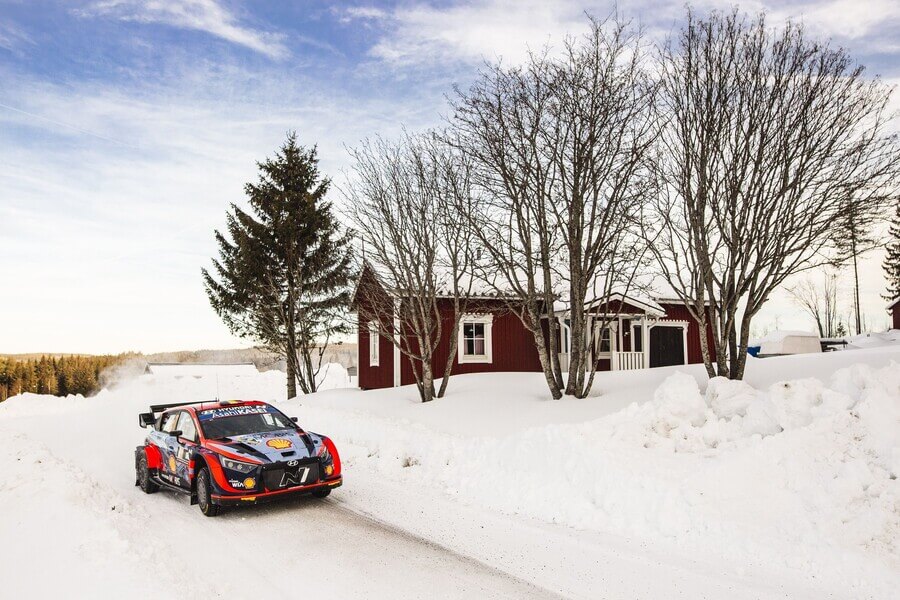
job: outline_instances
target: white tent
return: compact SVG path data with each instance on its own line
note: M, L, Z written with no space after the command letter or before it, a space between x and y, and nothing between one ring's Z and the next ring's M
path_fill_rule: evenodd
M821 353L820 337L815 333L800 331L776 331L768 334L760 341L760 347L759 356L768 356L813 353Z

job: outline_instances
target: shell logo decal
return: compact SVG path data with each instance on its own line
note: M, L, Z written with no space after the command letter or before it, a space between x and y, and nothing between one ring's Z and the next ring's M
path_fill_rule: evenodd
M292 447L292 443L290 440L282 438L274 438L267 441L266 445L277 450L281 450Z
M168 466L170 471L174 473L175 472L177 467L177 463L175 458L174 455L170 455L168 459Z
M256 487L255 486L255 479L251 477L248 477L243 481L244 487L248 489Z

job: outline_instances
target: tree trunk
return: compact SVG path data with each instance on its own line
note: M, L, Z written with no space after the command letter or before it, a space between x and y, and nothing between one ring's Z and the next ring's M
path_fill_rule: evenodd
M553 399L560 399L562 395L561 387L553 371L553 363L551 359L548 355L547 347L544 343L544 334L540 331L532 330L535 344L542 369ZM528 308L528 317L530 321L530 327L541 327L541 323L540 314L531 308Z
M295 354L289 342L289 349L286 354L287 388L287 398L290 399L297 396L296 375L296 370L295 366L296 360Z
M421 390L422 398L422 402L425 403L432 401L435 395L433 372L430 357L428 357L428 360L424 360L422 364L422 385Z
M860 302L859 287L858 262L856 252L856 246L855 239L851 239L851 247L854 276L854 288L855 308L856 334L858 335L862 333Z

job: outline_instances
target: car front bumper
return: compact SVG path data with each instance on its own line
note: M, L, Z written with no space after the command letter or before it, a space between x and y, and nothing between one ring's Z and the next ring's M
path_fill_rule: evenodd
M253 493L231 494L211 494L212 503L222 506L232 506L257 504L289 497L312 493L318 490L338 488L342 485L343 479L341 475L336 478L320 481L314 484L302 486L296 486L278 490Z

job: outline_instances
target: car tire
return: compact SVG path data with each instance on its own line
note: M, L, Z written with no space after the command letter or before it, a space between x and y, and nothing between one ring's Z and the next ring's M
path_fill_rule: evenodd
M315 490L311 493L313 497L321 499L325 498L331 494L331 488L321 488Z
M197 473L196 490L198 504L202 513L208 517L213 517L219 514L220 507L212 502L211 493L211 481L208 469L204 467Z
M151 480L146 454L140 458L137 468L137 474L139 486L144 493L149 494L156 493L159 489L159 485Z

